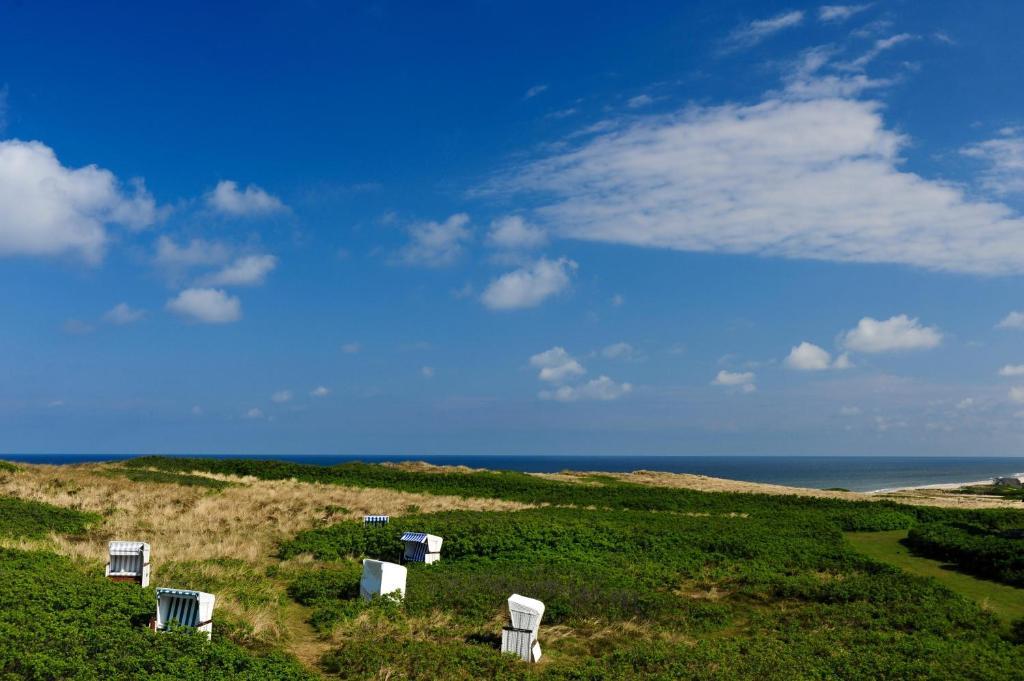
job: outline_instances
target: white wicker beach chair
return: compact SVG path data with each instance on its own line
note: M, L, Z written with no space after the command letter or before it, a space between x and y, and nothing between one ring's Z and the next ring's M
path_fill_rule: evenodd
M364 599L369 600L374 596L397 593L399 597L404 599L406 587L407 573L407 568L398 564L370 559L364 559L362 576L360 583L360 594Z
M107 578L113 581L124 582L133 582L145 587L149 585L150 569L150 547L148 543L133 541L110 541L108 547L108 561L105 572Z
M440 554L443 538L438 536L423 533L405 532L400 539L405 545L403 558L404 562L418 562L430 564L440 560Z
M503 628L502 633L502 652L515 654L522 660L535 663L540 660L542 654L538 640L539 626L545 607L541 601L515 594L508 599L508 606L510 625Z
M209 639L212 635L212 617L215 599L213 594L197 591L166 588L156 588L157 604L156 616L151 621L151 628L157 631L166 631L170 623L174 622L182 626L195 628L205 633Z
M383 526L389 524L389 515L364 515L363 519L364 525L377 526Z

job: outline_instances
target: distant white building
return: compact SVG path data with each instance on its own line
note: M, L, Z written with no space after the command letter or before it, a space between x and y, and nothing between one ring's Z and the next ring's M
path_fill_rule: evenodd
M430 564L440 560L440 554L443 538L438 536L424 533L406 532L400 537L405 546L403 558L405 562L418 562Z
M362 576L360 583L360 594L364 599L369 600L374 596L397 593L399 597L404 599L407 579L407 568L397 564L370 559L364 559Z
M539 661L542 654L538 639L539 627L545 608L541 601L516 594L513 594L508 600L508 608L510 624L502 629L502 653L514 653L522 660L534 663Z
M213 594L197 591L166 588L156 588L157 609L155 618L151 622L151 627L157 631L166 631L171 622L181 626L194 628L205 633L209 639L212 635L212 617L215 599Z
M109 580L120 582L133 582L145 587L149 586L150 570L150 545L144 542L134 541L111 541L108 545L108 562L104 573Z

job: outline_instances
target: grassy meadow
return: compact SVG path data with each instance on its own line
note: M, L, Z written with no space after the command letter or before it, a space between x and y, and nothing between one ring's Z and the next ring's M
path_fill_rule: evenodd
M791 495L701 491L628 482L620 476L558 476L359 464L319 467L277 462L146 457L121 464L62 466L0 465L0 679L482 679L537 680L658 679L1003 679L1021 677L1024 592L1012 586L1024 542L1013 531L1024 527L1024 513L1017 509L965 510ZM102 579L108 539L140 539L152 544L152 585L199 589L217 594L213 642L186 632L154 634L143 627L153 609L153 591ZM398 560L404 530L429 532L445 537L441 563L410 566L405 602L358 599L361 557ZM539 635L545 657L535 666L498 653L505 600L514 591L543 600L547 606ZM908 533L947 543L968 570L967 551L987 550L993 564L1010 570L1004 585L943 569L899 543ZM390 513L387 527L362 527L362 514Z

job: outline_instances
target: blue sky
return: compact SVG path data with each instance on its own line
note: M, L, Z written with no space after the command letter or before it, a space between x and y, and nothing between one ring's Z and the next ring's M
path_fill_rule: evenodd
M164 5L4 3L0 16L0 448L7 452L388 453L1017 454L1024 443L1024 87L1018 3L877 2L843 5L721 1L680 3L406 3L168 3Z

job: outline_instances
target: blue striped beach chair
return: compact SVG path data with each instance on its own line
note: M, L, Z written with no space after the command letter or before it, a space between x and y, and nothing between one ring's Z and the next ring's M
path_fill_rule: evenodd
M151 620L151 628L157 631L166 631L171 623L175 623L181 626L194 628L206 633L208 638L212 635L212 616L215 599L213 594L198 591L164 588L156 588L157 604L156 616Z
M145 587L149 585L150 567L150 547L148 543L135 541L110 541L108 547L108 561L105 571L106 577L112 581L123 582L133 582Z
M383 526L389 524L389 515L365 515L363 518L364 525L375 526Z
M440 560L440 554L443 538L438 536L424 533L406 532L400 537L405 546L403 558L404 562L417 562L430 564Z

